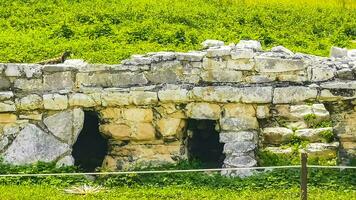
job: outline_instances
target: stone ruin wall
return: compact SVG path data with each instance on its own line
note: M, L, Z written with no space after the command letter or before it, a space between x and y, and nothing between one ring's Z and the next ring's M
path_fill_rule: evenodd
M336 48L332 48L332 57L328 58L292 52L281 46L275 47L270 51L263 51L258 41L243 41L225 46L223 42L209 40L203 43L205 49L186 53L162 52L135 55L117 65L89 64L79 60L67 60L64 64L49 65L0 63L0 152L4 161L15 164L33 163L37 161L55 162L59 165L73 165L72 147L83 126L84 111L89 110L97 112L100 118L100 133L109 140L109 150L102 166L115 170L127 169L138 164L145 165L152 164L173 163L188 156L186 145L187 137L187 124L189 119L204 119L215 120L220 142L224 144L223 152L225 156L223 167L242 167L259 165L257 152L268 152L278 155L283 154L287 155L293 152L293 147L286 145L296 138L307 141L303 147L310 157L323 159L334 165L336 158L340 164L347 164L356 154L356 62L355 51ZM244 170L237 173L248 175L249 171ZM337 137L326 137L330 132Z

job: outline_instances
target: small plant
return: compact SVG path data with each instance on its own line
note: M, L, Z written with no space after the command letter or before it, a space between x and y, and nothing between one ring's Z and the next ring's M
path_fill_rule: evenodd
M88 185L84 184L86 185L76 186L72 186L71 188L65 189L63 190L67 193L73 194L82 195L92 194L100 192L104 190L104 188L100 186L92 186Z
M320 131L320 136L324 138L326 142L330 143L331 142L334 140L334 134L332 130L325 130L321 132Z
M318 117L314 114L309 114L304 116L304 120L308 126L308 127L313 128L319 128L332 127L332 121L330 120L325 120L319 121L321 120L316 118Z

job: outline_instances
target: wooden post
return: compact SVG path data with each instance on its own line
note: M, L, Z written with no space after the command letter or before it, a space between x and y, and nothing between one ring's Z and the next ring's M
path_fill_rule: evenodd
M301 183L300 187L301 191L301 200L307 200L307 156L308 158L307 153L301 153Z

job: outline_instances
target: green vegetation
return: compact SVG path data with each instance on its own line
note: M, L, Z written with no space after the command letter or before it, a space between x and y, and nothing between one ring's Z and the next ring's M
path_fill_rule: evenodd
M352 48L356 48L356 2L352 0L218 0L160 0L156 1L142 0L133 1L129 0L116 1L110 0L44 0L40 1L30 0L0 0L0 62L35 62L57 56L66 50L70 50L75 58L82 58L93 63L116 63L132 54L166 50L186 51L200 48L200 43L206 39L217 39L235 43L242 39L258 39L266 49L276 45L282 45L292 50L326 56L332 45Z
M309 114L304 116L304 120L310 129L311 128L319 128L332 127L332 121L330 120L324 120L320 121L315 114Z
M271 199L280 200L296 200L300 199L299 194L299 188L294 188L278 190L274 189L250 190L243 190L206 188L206 187L192 188L173 186L161 188L153 187L120 187L96 194L83 196L78 196L67 194L57 188L52 187L34 186L0 186L0 199L19 199L23 200L44 199L58 199L62 200L71 199L88 199L93 200L97 199L118 200L126 200L137 199L141 200L150 199L178 199L185 200L189 199L193 200L198 199L212 199L223 200L242 199L267 200ZM347 200L351 199L356 195L356 191L329 190L313 188L309 188L308 193L310 199L342 199Z

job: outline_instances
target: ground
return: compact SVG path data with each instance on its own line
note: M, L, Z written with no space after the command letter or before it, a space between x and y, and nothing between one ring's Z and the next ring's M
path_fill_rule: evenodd
M64 193L61 189L53 187L41 186L0 186L0 199L19 199L23 200L28 199L59 199L63 200L68 199L116 199L120 200L133 199L138 199L142 200L147 199L153 199L157 200L164 199L179 199L183 200L188 199L219 199L217 200L248 199L260 200L264 199L268 200L272 199L279 200L285 200L300 199L299 194L299 188L284 189L252 190L248 189L244 190L222 189L216 189L200 187L199 188L183 187L173 187L175 186L161 188L151 187L120 187L96 194L81 196L68 194ZM350 200L355 197L356 191L337 191L312 188L309 191L309 199L331 199L335 200L339 199Z

